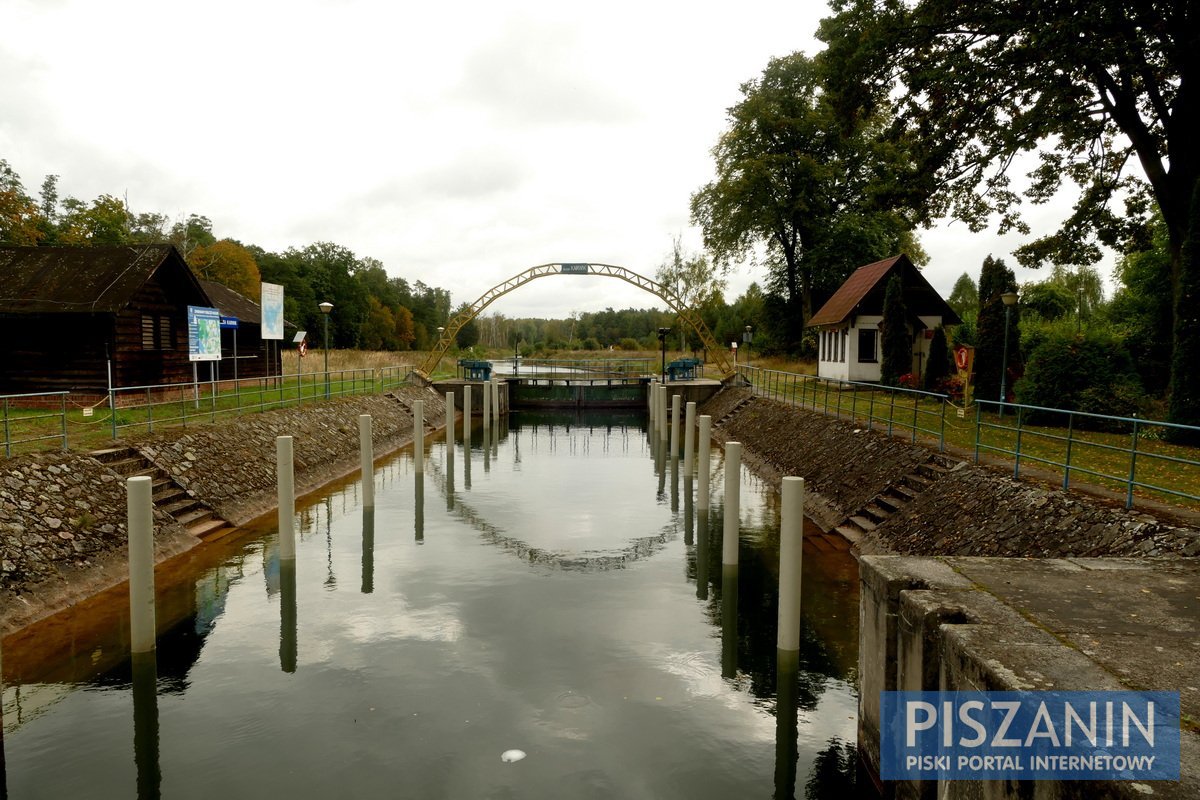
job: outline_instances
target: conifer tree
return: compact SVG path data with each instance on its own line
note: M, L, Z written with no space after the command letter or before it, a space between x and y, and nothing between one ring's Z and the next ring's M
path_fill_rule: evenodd
M894 274L887 283L883 305L881 383L888 386L898 386L900 376L911 373L912 355L911 341L907 323L907 312L903 297L902 283L899 275Z

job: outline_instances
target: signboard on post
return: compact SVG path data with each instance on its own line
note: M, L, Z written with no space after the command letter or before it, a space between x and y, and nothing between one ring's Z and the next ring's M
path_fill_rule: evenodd
M238 327L239 319L235 317L220 316L220 329L231 329L236 330Z
M220 312L215 308L187 306L189 345L189 360L194 362L203 361L221 361Z
M282 285L261 282L262 340L280 340L284 339L283 307L284 293Z

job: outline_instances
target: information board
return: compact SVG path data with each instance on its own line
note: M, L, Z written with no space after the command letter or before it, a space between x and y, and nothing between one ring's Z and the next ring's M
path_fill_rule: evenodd
M205 307L187 306L188 313L189 361L221 361L221 339L220 328L221 316L218 309Z

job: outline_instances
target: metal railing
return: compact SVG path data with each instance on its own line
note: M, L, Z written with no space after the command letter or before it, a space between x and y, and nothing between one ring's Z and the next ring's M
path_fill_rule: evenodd
M743 365L739 365L736 372L749 383L754 394L852 421L865 421L867 429L872 431L877 423L891 437L898 431L905 432L914 443L919 433L936 438L940 452L945 450L945 414L947 395L905 388L881 386L877 384L841 380Z
M1146 476L1156 464L1170 465L1175 478L1182 479L1179 471L1190 468L1200 478L1200 461L1195 458L1194 448L1168 445L1162 441L1167 431L1184 430L1200 435L1200 428L1140 418L1114 417L1083 412L993 401L976 400L974 457L977 464L981 450L1012 456L1014 478L1019 478L1022 461L1038 463L1063 470L1062 488L1069 491L1072 472L1125 486L1125 508L1133 508L1135 487L1200 502L1200 496L1160 483L1154 483ZM1035 416L1066 419L1066 434L1061 433L1061 426L1027 425L1028 418ZM1000 432L994 437L1007 441L990 443L984 441L986 431ZM996 410L995 422L983 417L985 406ZM1080 463L1080 451L1086 453L1087 467ZM1005 424L1006 415L1014 424Z
M68 391L0 395L2 408L4 457L12 457L14 446L27 445L55 440L61 440L61 450L68 450L67 429L67 397ZM40 446L29 449L44 449ZM58 410L51 410L57 404Z
M653 374L658 370L659 362L653 358L620 359L546 359L522 358L517 361L516 369L513 374L517 377L532 377L545 378L578 376L625 378ZM504 359L492 359L497 362Z
M265 377L112 388L99 408L92 406L68 409L71 392L0 395L0 410L5 458L19 451L44 450L46 441L57 441L64 451L75 445L99 446L104 434L86 430L68 433L68 423L103 429L115 440L124 432L143 431L149 433L162 428L215 422L219 417L260 412L318 402L335 397L384 393L408 382L413 368L406 366L305 373ZM94 409L108 411L108 418L89 419Z

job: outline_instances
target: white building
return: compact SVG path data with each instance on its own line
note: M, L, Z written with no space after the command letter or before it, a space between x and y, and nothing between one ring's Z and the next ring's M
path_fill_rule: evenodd
M900 275L908 317L907 325L912 345L913 359L911 373L921 377L935 328L939 325L961 325L961 320L906 256L902 255L858 268L808 322L806 327L815 329L818 336L818 377L853 381L878 382L881 377L881 337L880 328L886 285L894 273Z

